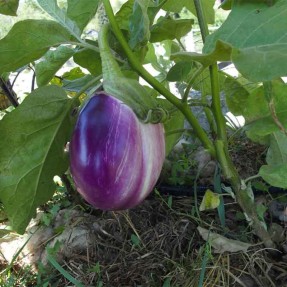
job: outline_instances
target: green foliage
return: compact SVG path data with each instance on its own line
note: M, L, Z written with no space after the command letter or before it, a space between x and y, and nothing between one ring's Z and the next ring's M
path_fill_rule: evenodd
M84 49L79 51L74 55L74 57L73 58L75 62L76 63L82 67L86 68L92 75L97 76L101 74L102 72L102 67L100 55L99 53L93 50L88 49Z
M0 14L8 15L13 16L17 16L17 11L19 3L19 0L8 0L10 1L4 0L0 0Z
M274 186L283 188L287 188L287 181L286 177L287 167L287 135L281 131L277 131L270 135L270 144L267 155L266 160L268 165L261 166L259 173L265 181Z
M195 8L194 3L193 1L185 0L179 0L175 1L173 0L169 0L164 4L163 8L164 10L178 13L183 9L181 8L185 7L191 12L196 16L196 12ZM204 8L206 17L206 21L210 24L214 23L214 17L215 13L213 8L215 3L215 0L202 0L202 4Z
M42 86L46 85L51 81L55 74L66 62L75 53L74 49L72 49L66 46L60 46L56 48L58 49L48 51L41 60L41 62L37 63L35 66L35 68L37 84L39 87Z
M37 89L16 109L11 113L5 116L0 123L0 132L4 140L0 144L0 160L1 164L0 171L0 199L3 203L11 225L18 233L23 233L30 219L35 216L36 208L50 199L55 190L53 179L54 175L61 174L67 170L68 164L67 154L63 150L69 138L73 125L72 111L75 105L74 101L68 98L62 89L55 86L50 86ZM9 152L3 152L9 146Z
M265 1L235 1L228 18L218 30L210 36L207 39L203 52L207 54L217 50L217 41L222 41L231 47L232 51L230 57L236 67L244 77L255 82L262 81L267 81L275 79L281 76L285 76L287 72L286 49L286 37L282 37L285 33L285 28L287 24L286 0L279 0L272 6L266 5Z
M99 0L92 0L94 1L88 0L80 0L82 1L74 0L68 0L67 16L73 21L77 24L78 28L82 31L94 16L96 14L99 2Z
M130 38L129 43L132 49L134 49L146 44L150 37L150 31L149 27L150 25L150 21L147 12L149 5L149 1L139 0L135 0L134 2L132 14L130 17L129 24L129 30L131 35Z
M151 31L150 42L160 42L167 39L171 40L175 39L179 40L188 33L191 29L192 25L194 21L191 19L187 19L175 20L171 18L161 17L156 24L151 27Z
M0 73L13 71L39 58L47 52L50 47L59 45L70 40L70 35L68 31L57 23L49 20L25 20L15 24L6 37L0 40Z
M74 37L77 39L79 39L81 35L81 32L77 24L68 17L66 12L58 7L57 2L56 0L37 0L38 4L53 18L63 27Z

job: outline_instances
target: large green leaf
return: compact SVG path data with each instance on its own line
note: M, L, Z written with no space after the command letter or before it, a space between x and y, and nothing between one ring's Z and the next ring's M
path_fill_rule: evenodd
M259 175L267 182L271 185L274 186L282 188L287 188L287 176L286 178L287 170L287 164L285 163L286 164L270 165L264 165L260 168Z
M195 15L196 15L196 10L194 5L194 1L188 0L169 0L164 4L163 9L167 11L174 12L178 13L185 7L191 12ZM215 17L215 13L213 8L215 3L215 0L201 0L202 4L205 14L207 22L210 24L214 23Z
M85 49L76 53L73 58L74 58L75 63L85 68L92 74L95 76L97 76L101 74L102 72L102 67L100 55L98 52L89 49Z
M0 73L13 71L39 58L53 46L57 46L70 40L70 33L56 22L48 20L25 20L16 23L5 37L0 40Z
M39 87L47 84L51 81L55 74L70 57L75 53L74 49L69 48L65 46L59 46L56 50L52 50L47 52L43 58L42 61L36 64L35 67L36 76L37 84Z
M68 159L67 155L64 151L65 144L69 141L73 125L74 120L72 116L72 112L74 105L74 101L68 98L65 93L61 88L54 86L47 86L36 90L30 94L18 108L4 117L0 122L0 132L2 139L0 142L0 197L13 229L19 233L23 233L31 218L35 216L36 208L50 199L55 190L55 186L53 182L54 175L60 175L68 169Z
M285 188L287 188L287 180L286 176L287 170L287 135L280 131L277 131L270 135L270 145L267 154L266 160L268 165L265 165L260 168L259 173L265 181L274 186Z
M0 14L2 14L12 16L17 16L16 12L17 12L18 7L19 3L19 0L0 0Z
M65 10L59 8L56 0L37 0L38 4L52 17L61 25L69 31L71 35L73 35L76 39L80 39L81 33L81 31L75 22L70 19L65 11Z
M132 49L138 48L146 44L150 37L150 31L149 27L150 25L150 21L147 12L149 5L149 1L139 0L135 0L133 7L133 12L129 20L129 26L130 36L129 45L130 45Z
M223 85L223 89L225 94L227 106L232 113L237 116L244 114L244 110L246 109L246 103L251 92L257 88L257 85L249 81L242 77L234 78L231 76L226 74L226 78Z
M96 14L99 2L99 0L92 0L94 1L88 0L68 0L67 16L76 23L80 30L82 31L94 16Z
M287 135L280 131L277 131L270 135L270 145L267 153L266 160L268 164L269 165L286 164L287 166Z
M246 121L246 125L247 135L254 140L256 140L269 135L279 130L279 126L275 123L274 118L270 109L267 101L264 95L264 91L263 87L259 87L252 92L249 96L242 111L244 117ZM287 85L283 83L277 82L273 82L273 107L276 114L277 119L283 127L287 128Z
M278 0L271 6L267 5L264 1L235 1L230 14L227 19L218 30L207 38L203 51L205 54L209 54L216 50L217 41L223 41L232 48L231 58L239 72L245 77L253 81L268 81L283 76L287 76L287 39L286 35L287 19L287 1L283 0Z
M151 31L150 42L160 42L167 39L174 40L172 39L177 39L179 40L190 31L193 23L193 19L185 19L175 20L171 18L161 17L156 24L151 27Z

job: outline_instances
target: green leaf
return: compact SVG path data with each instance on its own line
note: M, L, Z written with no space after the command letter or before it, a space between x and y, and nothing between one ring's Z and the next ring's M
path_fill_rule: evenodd
M132 244L135 246L139 246L141 242L140 241L140 240L137 235L133 234L132 233L131 238Z
M260 176L268 183L273 186L283 188L287 188L287 176L286 178L287 170L287 165L285 162L284 164L272 165L264 165L260 168L259 173Z
M243 114L245 109L246 109L246 103L251 92L259 86L249 81L242 77L236 78L230 77L232 76L227 76L224 83L223 88L226 98L226 102L229 109L235 116L241 115Z
M73 58L74 58L75 63L87 69L92 75L97 76L101 74L102 72L102 67L100 54L98 52L88 49L83 49L75 54Z
M99 0L92 0L94 1L88 0L68 0L67 16L77 24L78 28L82 31L94 16L96 13L98 8Z
M134 49L137 48L146 44L150 37L150 31L149 27L150 25L150 21L147 12L149 5L149 1L139 0L135 0L133 8L133 12L129 20L129 25L130 37L129 44L133 50Z
M212 190L207 189L202 200L199 210L202 211L210 209L214 209L218 207L220 203L220 195L211 191Z
M69 48L65 46L60 46L55 50L51 50L46 53L43 58L41 62L38 62L35 66L36 78L38 87L48 84L52 79L56 73L71 56L75 53L74 49Z
M94 76L90 75L86 75L77 79L72 80L68 80L64 79L63 82L63 86L62 86L66 91L73 92L77 92L77 93L81 91L83 87L94 79L95 79ZM91 88L86 90L85 92L88 93L92 87Z
M287 136L283 133L284 132L278 131L270 135L270 145L267 154L266 158L266 162L270 165L274 165L283 163L287 164Z
M273 186L281 187L282 188L286 188L287 186L286 174L287 170L287 137L282 131L278 131L270 135L270 146L267 153L266 160L268 164L261 167L259 173L265 181Z
M13 71L39 58L48 51L50 47L57 46L70 40L70 36L69 32L54 21L46 20L25 20L16 23L9 32L7 36L0 40L0 73Z
M279 128L274 121L272 114L269 108L268 103L264 95L264 91L263 87L259 87L251 93L246 102L245 107L242 111L242 116L243 115L246 121L245 127L247 134L252 140L256 140L269 135L279 130ZM275 112L278 119L283 127L287 128L287 99L286 95L287 91L287 85L283 83L277 82L273 82L273 103Z
M196 16L196 10L194 4L194 2L189 0L180 0L174 1L176 0L169 0L163 5L163 9L167 11L178 13L185 7L192 13ZM206 19L209 24L213 24L215 19L215 13L213 8L215 3L215 0L201 0L202 4L205 14Z
M166 81L175 82L185 82L190 78L190 74L194 71L193 66L194 66L192 62L187 62L181 61L177 63L169 70L169 71L166 78L168 80Z
M265 1L235 1L230 14L227 19L219 29L211 35L207 37L203 52L209 54L216 49L217 41L223 41L232 48L231 58L237 68L242 75L250 80L255 82L272 80L282 76L286 76L287 72L287 56L286 52L287 46L286 28L287 24L287 2L284 0L278 0L272 6L266 5Z
M181 37L185 36L191 29L193 23L194 23L193 19L185 19L175 20L171 18L161 17L156 24L151 27L150 43L151 42L160 42L167 39L171 40L176 39L181 39Z
M186 61L193 62L195 61L199 63L204 67L207 67L217 62L218 61L229 61L231 57L231 53L232 51L231 46L221 41L218 41L215 48L211 53L207 54L202 54L194 52L181 52L173 53L171 56L171 60L178 61Z
M123 4L120 9L116 14L115 17L118 24L120 28L121 29L125 30L129 30L129 19L133 12L133 10L134 0L129 0Z
M79 28L76 23L69 18L64 10L59 8L56 0L37 0L38 4L52 17L61 25L69 31L71 35L73 35L76 39L80 39L81 34L81 30Z
M174 107L165 99L159 99L161 98L157 99L157 100L160 106L161 106L171 113L168 115L170 116L164 123L165 135L166 157L171 152L173 148L182 136L182 131L180 132L175 132L182 130L184 127L184 117L182 113L178 110L174 111Z
M63 74L62 77L65 81L66 80L72 81L80 78L85 76L86 74L82 71L80 67L75 67L68 71Z
M31 218L35 216L37 207L51 198L55 190L55 186L53 180L54 176L64 173L68 167L68 157L64 150L65 145L69 141L73 125L74 120L71 115L74 107L74 101L68 98L62 88L54 86L47 86L36 90L29 95L19 107L8 114L0 121L0 133L4 140L0 141L0 199L4 205L4 209L8 216L11 226L19 233L23 233ZM6 151L9 146L9 152Z
M2 14L12 16L17 16L17 11L19 3L19 0L0 0L0 14Z

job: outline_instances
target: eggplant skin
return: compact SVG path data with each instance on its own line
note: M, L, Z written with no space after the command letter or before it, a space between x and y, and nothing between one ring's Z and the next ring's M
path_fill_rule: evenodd
M165 146L164 129L162 124L144 124L140 122L130 107L117 99L103 92L101 92L91 97L81 110L74 130L70 144L70 170L78 192L84 197L86 201L95 207L104 210L122 210L134 207L143 201L152 190L160 175L165 156Z

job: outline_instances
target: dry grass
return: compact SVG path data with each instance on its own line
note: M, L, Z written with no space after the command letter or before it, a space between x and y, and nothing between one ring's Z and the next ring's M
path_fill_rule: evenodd
M66 254L61 263L64 269L85 286L103 286L120 287L144 286L157 287L161 286L184 287L204 286L209 287L225 287L229 286L242 287L271 287L286 286L287 272L287 263L282 260L276 260L269 258L268 253L256 240L248 229L240 219L236 219L237 205L231 202L226 205L227 210L226 214L228 227L226 232L218 225L215 212L206 212L201 215L201 222L193 216L192 206L194 205L192 198L179 198L169 201L167 197L156 196L147 200L141 205L127 212L104 212L88 209L89 215L94 222L93 232L95 236L92 244L81 251L71 250L71 254ZM215 254L210 246L201 238L196 229L198 225L212 229L230 238L251 241L255 245L246 252ZM49 286L71 286L71 283L53 268L46 269L42 273L42 280L49 277ZM203 267L205 270L202 285L199 284ZM19 268L14 268L14 273L19 272ZM86 218L85 225L91 225ZM23 285L3 285L7 286L25 286ZM37 286L34 281L30 286Z

